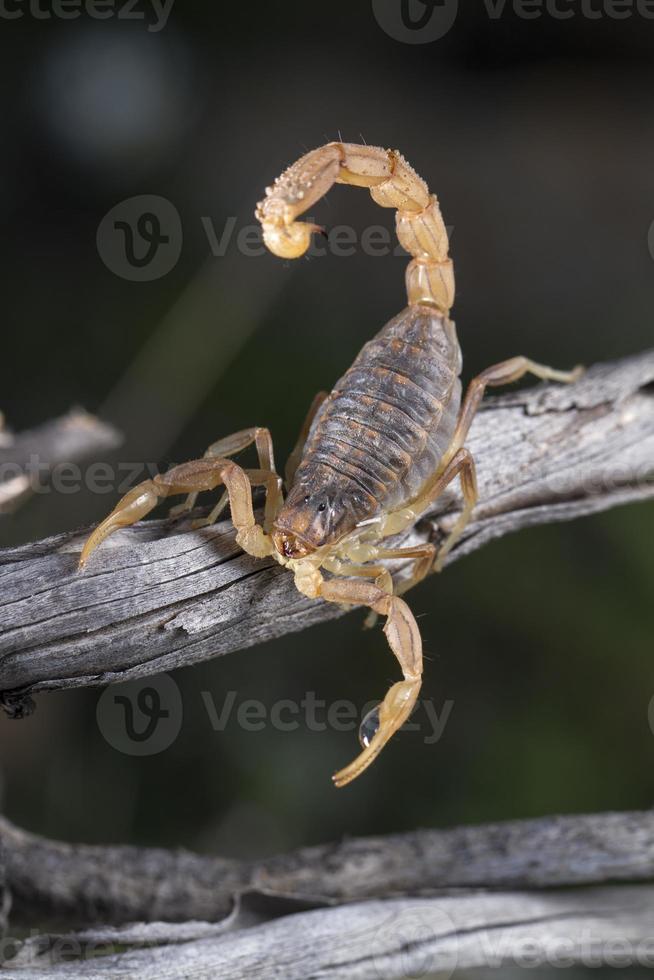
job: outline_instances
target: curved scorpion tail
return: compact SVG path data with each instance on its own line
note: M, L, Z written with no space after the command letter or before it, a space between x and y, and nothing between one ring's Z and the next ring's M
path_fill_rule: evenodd
M322 230L316 225L295 220L326 194L335 182L367 187L377 204L396 209L396 231L400 243L412 257L406 272L406 286L409 305L428 304L447 316L453 304L455 289L453 266L448 254L448 237L436 195L430 194L425 183L399 152L366 145L332 142L306 154L284 172L266 192L266 197L258 205L255 214L262 225L265 245L277 256L296 259L307 251L313 233Z

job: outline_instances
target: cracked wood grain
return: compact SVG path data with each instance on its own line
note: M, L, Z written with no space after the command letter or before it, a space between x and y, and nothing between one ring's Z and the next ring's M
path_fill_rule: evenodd
M339 608L300 596L288 572L269 561L258 561L238 551L229 521L191 532L187 521L159 519L118 532L96 552L82 575L75 568L86 529L0 552L0 703L16 717L29 710L31 692L107 683L138 678L234 651L342 614ZM539 385L487 400L474 422L467 444L477 460L480 496L474 519L448 560L454 561L502 535L533 525L567 520L654 497L654 350L613 363L595 365L573 386ZM395 540L407 544L438 539L454 520L460 499L457 489L447 491L415 527ZM401 579L403 568L397 564L391 568Z
M423 897L463 889L521 890L610 883L654 882L654 811L549 817L346 840L302 849L263 860L249 861L199 855L187 851L55 842L29 833L0 817L0 868L13 899L13 915L24 926L35 920L63 919L76 924L101 923L115 925L137 921L218 921L229 913L238 895L254 891L278 899L326 905L402 896Z
M455 970L508 967L617 966L651 966L654 961L654 886L626 886L543 893L516 892L363 902L344 907L305 911L240 930L191 940L175 939L172 929L170 942L152 946L151 930L143 929L142 946L119 952L126 943L123 933L60 937L36 959L31 948L17 969L6 966L2 974L11 980L56 980L63 977L83 977L87 980L105 980L116 977L144 980L252 980L329 980L398 980L409 977L451 977ZM70 951L82 946L82 959L70 963ZM130 940L136 941L138 933L132 930ZM62 949L69 955L62 963Z
M0 820L2 864L18 924L32 927L30 938L2 944L9 953L1 973L6 977L42 980L63 976L165 978L181 977L330 977L379 980L477 967L553 965L653 965L654 956L654 816L652 812L555 817L352 840L303 850L259 862L242 862L162 850L75 845L43 840ZM68 932L43 932L42 919L50 914L67 924Z

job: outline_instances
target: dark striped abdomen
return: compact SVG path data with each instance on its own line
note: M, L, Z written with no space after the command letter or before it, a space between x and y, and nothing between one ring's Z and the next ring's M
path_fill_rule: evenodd
M344 491L351 485L352 492L369 500L369 512L374 513L375 505L389 511L401 506L419 493L425 481L435 470L452 437L460 404L461 392L460 381L461 355L453 323L425 306L408 307L386 325L375 338L365 345L351 367L335 386L313 424L298 476L316 476L316 468L340 474Z

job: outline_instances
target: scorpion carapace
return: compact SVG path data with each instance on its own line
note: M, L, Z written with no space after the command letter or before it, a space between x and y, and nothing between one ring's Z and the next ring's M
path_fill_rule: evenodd
M369 342L330 393L317 394L286 468L286 501L275 465L270 430L255 426L210 445L203 458L180 465L133 488L89 537L79 558L82 567L106 535L145 516L163 497L188 494L176 513L191 510L199 492L225 486L225 491L211 513L193 526L213 523L229 502L238 545L253 556L273 558L293 573L296 587L306 596L346 605L361 605L386 618L384 633L404 675L360 726L361 754L332 778L338 787L348 783L366 769L411 714L420 692L422 673L422 643L416 620L400 595L441 564L464 529L478 496L474 461L463 443L486 387L509 383L529 372L541 378L567 382L575 379L580 371L560 372L517 356L488 369L473 379L461 404L461 351L449 313L454 297L454 277L447 236L437 199L398 152L336 141L306 154L276 181L256 210L267 246L280 257L295 258L305 253L318 226L296 220L337 182L367 187L377 204L396 209L396 234L411 258L405 277L409 304ZM455 478L459 477L464 501L459 517L437 552L433 543L412 547L384 547L384 540L406 530ZM383 561L402 558L411 561L411 575L397 587ZM243 468L229 458L254 443L258 457L258 468ZM263 524L256 523L252 501L252 487L265 487Z

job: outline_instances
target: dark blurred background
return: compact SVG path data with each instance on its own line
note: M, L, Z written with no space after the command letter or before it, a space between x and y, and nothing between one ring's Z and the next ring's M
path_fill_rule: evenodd
M494 18L483 3L459 12L450 30L432 43L407 44L385 32L368 3L321 5L288 2L250 5L177 1L164 27L143 0L144 20L50 17L19 7L25 16L0 20L0 73L4 91L0 169L2 320L0 407L14 431L81 405L123 428L126 445L110 459L166 464L198 456L215 438L253 424L270 425L283 462L315 391L332 385L367 339L405 304L403 257L329 254L294 263L246 254L235 243L267 184L304 151L334 138L398 147L438 194L451 233L458 287L455 315L465 356L464 378L516 352L561 367L627 355L652 344L654 265L647 238L654 217L653 22L640 15L523 19L510 6ZM201 693L210 692L218 709L229 690L271 706L281 698L351 699L357 706L382 695L398 672L379 631L362 633L360 614L175 673L185 711L181 734L168 750L147 758L129 758L108 745L96 725L97 690L40 696L36 714L22 723L0 718L1 801L6 816L33 831L70 840L168 845L250 857L340 837L543 814L651 806L654 739L647 720L653 688L651 603L653 506L628 507L585 521L536 529L495 543L422 584L411 596L428 652L423 697L453 704L442 739L430 746L417 734L401 734L364 778L336 793L328 777L358 749L353 732L243 731L233 719L223 733L212 730ZM148 193L172 202L184 229L181 255L171 271L151 281L130 281L109 269L95 241L101 220L122 201ZM116 494L39 494L0 526L4 546L96 521L108 511ZM392 212L377 210L365 192L338 187L311 212L324 225L393 226ZM232 222L236 228L224 255L211 255L207 226L219 237Z

